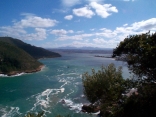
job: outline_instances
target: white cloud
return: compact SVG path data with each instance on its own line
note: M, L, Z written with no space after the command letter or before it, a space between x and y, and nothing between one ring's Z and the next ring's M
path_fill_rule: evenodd
M152 19L145 20L138 22L136 22L130 25L131 26L117 27L115 31L117 33L122 33L128 35L130 35L135 34L148 32L149 30L155 32L156 30L156 18L150 18Z
M124 24L123 26L128 26L128 24Z
M61 0L63 5L67 7L71 7L77 4L80 4L81 2L81 0Z
M91 8L88 7L86 6L81 8L75 9L73 9L73 14L75 14L77 16L85 17L90 18L94 15L95 15L93 11L89 9Z
M95 31L94 27L93 29L89 29L92 31Z
M67 31L63 29L59 29L61 30L52 30L51 33L52 34L59 36L66 35L68 33L73 33L74 31L73 30L69 30Z
M152 19L145 20L138 22L132 24L132 27L136 29L134 30L141 30L139 29L144 30L156 30L156 18L150 18Z
M103 2L105 0L87 0L85 1L91 2L95 2L100 3L98 2Z
M73 30L69 30L66 32L70 33L74 33L74 31Z
M42 40L46 38L47 34L46 33L46 29L40 28L35 28L35 33L25 34L27 35L22 35L23 37L23 39L28 40Z
M94 10L95 8L95 10L97 14L98 15L102 17L102 18L106 18L111 15L112 11L113 12L117 13L118 11L116 7L111 5L112 4L106 4L102 5L97 3L98 2L91 2L90 5Z
M113 13L117 13L118 11L116 7L111 5L112 4L103 4L103 5L99 3L98 4L98 0L90 0L88 1L93 1L95 2L91 2L88 6L87 4L86 6L81 8L73 9L73 14L77 15L75 16L88 17L86 18L91 18L96 14L99 16L103 17L101 18L106 18L112 14ZM95 13L92 11L95 10Z
M82 41L84 42L80 41L75 41L71 43L72 44L68 46L81 47L96 47L96 45L92 43L86 42Z
M0 34L3 36L8 36L19 37L21 35L26 34L26 31L22 28L20 28L13 26L14 27L10 26L2 26L4 27L0 27Z
M3 36L7 36L21 39L24 40L22 39L29 40L42 40L46 38L47 34L46 33L46 29L40 28L36 28L34 29L34 33L28 33L25 29L16 27L15 26L9 27L11 26L8 26L4 27L0 27L0 34Z
M73 18L73 16L72 15L68 15L63 18L67 20L72 20Z
M145 20L138 22L136 22L130 25L127 25L127 24L120 27L116 27L116 29L115 30L111 30L106 28L102 28L98 30L95 31L97 32L86 33L74 33L71 35L64 35L60 36L55 40L60 41L66 42L64 41L68 40L73 41L75 42L71 43L71 46L80 47L86 46L91 47L103 47L113 48L117 46L120 42L120 41L124 40L127 36L132 35L144 33L148 32L150 30L151 32L155 32L156 30L156 18L150 18L152 19Z
M61 0L63 6L68 7L72 7L76 5L84 3L88 3L93 2L101 3L105 0Z
M14 25L16 25L16 26L25 28L30 27L36 28L37 27L44 28L51 27L55 26L58 22L58 21L52 19L46 18L42 18L37 16L31 15L30 16L26 16L25 18L20 21L15 23Z
M63 41L68 40L82 40L86 38L91 37L94 35L92 34L80 34L78 35L67 36L69 35L63 35L57 38L57 40Z
M46 28L52 27L56 25L59 22L57 21L52 19L39 17L34 15L35 14L27 13L22 13L21 15L25 16L24 18L19 21L14 20L13 25L11 26L6 26L0 27L0 34L4 36L8 36L21 39L32 40L42 40L46 38L47 36ZM32 30L31 34L28 30L28 28Z

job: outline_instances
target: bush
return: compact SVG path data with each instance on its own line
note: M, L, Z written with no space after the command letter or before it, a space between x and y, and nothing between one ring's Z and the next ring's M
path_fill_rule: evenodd
M82 80L84 88L84 93L87 98L92 104L96 104L101 107L101 111L107 112L105 111L108 110L111 112L113 111L113 107L116 105L117 107L120 101L121 101L123 97L122 98L122 93L130 86L126 84L127 80L124 80L122 76L122 69L121 67L117 68L115 68L114 64L111 64L106 67L102 66L100 70L96 73L94 69L92 69L92 74L90 75L87 73L83 74Z

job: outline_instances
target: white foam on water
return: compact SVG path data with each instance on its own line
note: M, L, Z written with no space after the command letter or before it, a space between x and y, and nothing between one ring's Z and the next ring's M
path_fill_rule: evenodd
M4 107L6 108L2 108L0 111L3 115L0 116L2 117L7 117L20 116L21 114L19 111L19 107Z
M67 80L63 85L62 84L60 88L64 87L67 83L68 84Z
M19 74L9 76L4 74L0 74L0 77L13 77L20 76L26 74L28 74L23 72L21 73L17 73Z
M8 75L2 74L0 74L0 77L8 77Z
M64 106L68 107L70 110L73 110L77 113L81 112L81 109L83 105L82 103L75 103L70 99L63 99L59 101L62 102Z
M18 73L14 75L9 76L5 74L0 74L0 77L14 77L21 76L27 74L32 74L37 72L29 73L21 72L22 73ZM40 71L37 71L40 72L46 70L44 69L48 67L44 66L43 66Z
M100 114L100 111L99 111L95 113L91 113L94 115L96 115Z
M63 93L65 90L65 88L62 88L58 89L47 89L44 91L35 95L32 95L31 98L35 98L34 97L36 98L36 102L34 103L34 107L32 107L31 111L35 111L37 107L38 108L39 108L44 111L50 113L50 111L47 111L50 106L51 108L51 104L50 103L52 102L51 98L53 95L57 95L59 93ZM29 97L27 100L30 99Z
M60 75L56 75L59 76L64 76L75 75L79 75L76 73L69 73L67 74L63 73Z

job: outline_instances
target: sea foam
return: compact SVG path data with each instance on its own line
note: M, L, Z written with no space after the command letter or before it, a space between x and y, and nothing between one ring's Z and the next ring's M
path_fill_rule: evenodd
M46 112L47 112L51 113L49 111L45 111L50 107L51 107L52 99L51 99L53 96L58 94L59 93L63 93L65 90L65 88L62 88L58 89L47 89L44 91L35 95L31 96L31 98L35 98L34 97L36 98L36 103L35 101L34 106L31 110L31 111L35 111L37 109L35 108L40 108L42 110ZM29 97L28 99L30 99Z
M6 106L5 108L0 109L0 113L2 113L1 117L7 117L20 116L21 114L19 111L19 107L10 107Z
M64 99L60 100L61 104L62 102L64 106L70 108L68 109L73 110L77 113L81 112L81 109L83 105L82 103L75 103L70 99Z

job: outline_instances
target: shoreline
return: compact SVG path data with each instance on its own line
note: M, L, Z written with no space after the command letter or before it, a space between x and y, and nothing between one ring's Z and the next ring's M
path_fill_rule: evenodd
M32 70L18 71L13 71L7 74L0 73L0 77L4 77L2 76L6 77L19 76L24 74L35 73L41 71L42 71L42 70L45 66L46 65L41 65L36 69Z
M94 57L106 58L112 58L114 57L108 56L107 56L95 55Z

